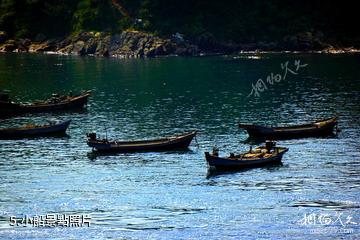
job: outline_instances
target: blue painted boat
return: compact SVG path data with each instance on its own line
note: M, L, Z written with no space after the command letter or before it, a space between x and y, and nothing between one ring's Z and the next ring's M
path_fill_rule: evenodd
M72 120L67 120L69 121L61 121L63 122L55 121L49 121L49 123L44 125L29 125L21 127L15 128L6 128L0 129L0 139L15 139L33 137L51 136L58 135L64 135L71 121Z
M206 161L210 167L214 167L218 170L237 170L247 168L261 167L266 165L280 163L283 156L288 150L288 148L282 147L275 147L276 143L271 141L267 141L265 146L261 146L254 149L252 149L248 152L237 155L231 153L229 157L219 157L217 148L214 150L212 154L205 152L205 157Z

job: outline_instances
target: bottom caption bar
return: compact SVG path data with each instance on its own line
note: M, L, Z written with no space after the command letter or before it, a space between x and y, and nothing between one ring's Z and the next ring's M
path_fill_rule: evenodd
M35 216L23 215L22 217L10 216L10 226L35 227L90 227L91 216L87 214L77 214L73 215L61 214L48 214L44 215L33 215Z

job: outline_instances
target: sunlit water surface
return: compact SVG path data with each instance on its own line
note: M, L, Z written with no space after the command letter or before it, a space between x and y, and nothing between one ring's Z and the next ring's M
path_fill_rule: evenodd
M272 239L311 239L360 238L360 145L360 86L359 55L326 55L274 54L227 56L221 57L134 59L125 60L42 55L0 55L0 89L9 89L14 100L25 101L48 98L53 92L66 93L70 91L93 90L86 112L26 115L0 121L0 127L15 126L31 122L44 122L46 118L72 119L67 137L9 141L0 139L0 239ZM247 134L236 127L239 122L267 124L289 124L302 123L339 114L339 127L342 131L335 137L279 141L278 145L291 149L283 158L283 165L230 173L209 173L204 158L204 151L211 151L213 146L220 147L220 155L246 150L255 142L247 142ZM176 152L123 154L100 156L94 155L86 144L85 133L92 131L112 139L137 139L164 136L185 132L194 129L198 130L197 143L193 141L188 151ZM61 214L91 214L91 227L70 228L62 227L49 228L10 226L9 216L44 215L52 213ZM270 83L259 97L248 96L259 78L265 80L269 74L285 73L280 64L285 62L294 71L294 60L300 60L306 67L299 68L296 75L290 72L279 82ZM318 218L326 213L332 219L328 225L304 223L304 217L313 214ZM350 216L353 224L345 223Z

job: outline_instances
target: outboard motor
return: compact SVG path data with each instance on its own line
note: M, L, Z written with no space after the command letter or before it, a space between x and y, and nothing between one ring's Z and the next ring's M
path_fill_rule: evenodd
M95 141L96 139L96 133L88 133L87 136L89 140Z
M270 153L271 149L272 149L276 146L276 142L274 141L267 140L265 143L265 148L266 146L267 153Z

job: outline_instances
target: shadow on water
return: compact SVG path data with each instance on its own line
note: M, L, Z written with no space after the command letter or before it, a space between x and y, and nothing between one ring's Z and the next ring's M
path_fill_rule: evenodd
M248 168L236 169L222 170L220 171L218 170L214 167L209 167L206 175L206 179L208 179L221 175L227 175L236 173L240 173L247 172L254 169L256 168ZM276 171L280 169L283 165L283 163L281 162L276 162L278 163L274 163L261 167L257 167L271 172L273 171Z
M136 151L118 152L101 152L94 150L91 151L87 153L87 157L91 160L94 161L98 158L104 156L116 156L140 153L145 153L148 151ZM159 153L159 152L163 154L190 154L194 154L195 152L189 148L185 149L183 149L168 151L150 151L153 153Z
M35 136L17 137L12 137L0 138L0 140L22 140L20 139L29 140L37 140L46 138L47 139L64 139L68 139L72 137L66 133L57 133L55 134L47 135Z
M327 139L338 138L338 133L339 133L342 131L339 129L335 132L327 136L321 136L313 137L315 136L303 137L296 137L298 138L291 137L287 138L283 137L283 138L270 139L265 137L263 138L259 137L255 138L256 137L250 137L250 136L246 139L242 141L240 141L240 143L245 144L258 145L266 142L266 140L280 141L282 140L301 139L313 139L311 138L318 139Z
M249 137L248 138L240 142L240 143L245 144L255 145L259 145L263 143L265 143L266 139L262 139Z
M62 116L65 113L69 113L86 114L89 112L87 108L83 108L81 109L69 109L52 111L42 112L23 113L0 113L0 120L6 120L18 117L30 118L35 117L46 115L50 115L54 117L58 116Z
M315 200L311 201L298 201L291 205L291 207L303 207L320 208L341 210L343 209L360 208L360 207L359 203L347 201L338 201L320 200Z

